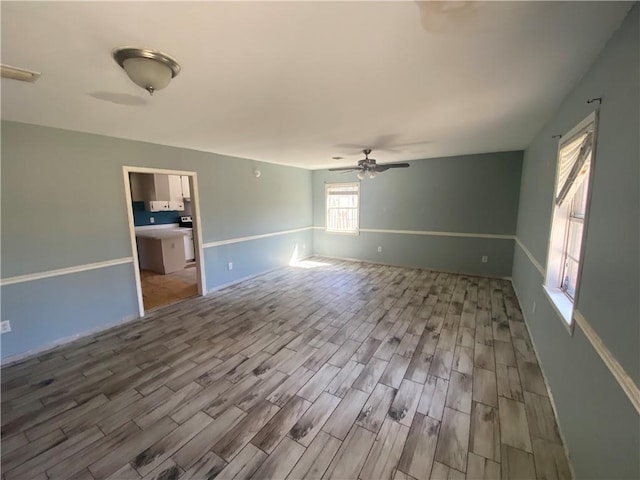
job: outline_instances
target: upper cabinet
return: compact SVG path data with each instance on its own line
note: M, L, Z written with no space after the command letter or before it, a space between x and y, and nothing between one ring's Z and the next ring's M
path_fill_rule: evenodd
M184 200L182 194L182 186L181 177L176 175L155 175L163 178L161 180L163 190L162 199L168 199L169 203L169 210L173 210L184 211Z
M132 198L133 201L144 201L146 210L151 211L161 211L165 210L176 211L183 211L185 199L190 201L189 181L189 177L185 176L157 174L130 173L130 178Z
M181 179L182 195L184 201L189 201L191 200L190 189L190 183L189 176L181 176L180 179Z
M153 188L153 175L134 173L129 174L132 201L137 202L150 200L150 192Z

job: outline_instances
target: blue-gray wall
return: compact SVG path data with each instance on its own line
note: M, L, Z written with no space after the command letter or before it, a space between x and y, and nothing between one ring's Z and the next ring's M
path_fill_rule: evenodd
M361 180L360 228L364 229L358 236L328 233L322 228L314 229L314 249L317 254L394 264L414 266L454 272L507 277L511 275L514 243L513 239L445 236L382 232L369 232L365 230L401 230L419 232L443 232L465 234L509 236L515 235L518 206L519 184L521 172L522 152L505 152L411 161L409 168L390 170L372 179ZM325 227L325 183L357 181L356 174L320 170L313 173L313 222L316 227ZM488 256L488 264L480 262L483 255ZM385 158L383 151L377 157Z
M128 225L122 165L163 168L198 172L203 243L207 243L310 227L312 223L311 171L177 148L10 122L1 122L2 177L1 182L2 220L2 279L124 258L132 256ZM2 335L2 358L43 347L61 339L87 332L137 316L134 272L132 263L2 286L2 320L11 320L12 332ZM308 230L226 245L205 247L204 262L208 290L287 263L295 250L302 256L312 251L312 231ZM252 174L256 167L263 173L258 179ZM227 262L233 262L233 270L227 270Z
M542 266L546 263L558 142L551 135L566 133L599 105L587 104L587 100L594 97L604 98L600 110L589 219L578 309L637 385L640 381L639 238L640 200L639 196L640 154L639 9L637 3L594 64L525 151L518 218L517 237ZM640 423L638 413L578 326L570 337L542 290L543 277L520 247L515 246L513 280L557 406L560 425L565 437L577 478L640 478Z

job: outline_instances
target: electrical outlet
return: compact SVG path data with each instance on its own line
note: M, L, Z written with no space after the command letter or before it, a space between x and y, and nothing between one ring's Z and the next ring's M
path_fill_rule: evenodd
M11 332L11 330L10 321L4 321L0 322L0 334Z
M382 246L378 246L378 250L377 248L378 253L382 253Z
M304 251L306 248L306 243L303 243L302 248Z
M155 223L155 219L154 217L150 217L150 223L153 224Z
M228 262L228 270L232 270L233 268L233 262Z
M482 263L488 263L488 256L482 256Z

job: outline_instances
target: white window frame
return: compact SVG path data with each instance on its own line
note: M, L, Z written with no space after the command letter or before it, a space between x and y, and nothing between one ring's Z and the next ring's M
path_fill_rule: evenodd
M359 235L360 213L360 182L352 182L348 183L325 183L325 231L329 233L353 235ZM351 230L332 228L329 223L329 217L330 219L329 211L330 209L328 200L329 198L329 191L332 189L344 188L343 187L357 187L357 204L355 208L356 214L356 224L355 229Z
M559 140L556 163L556 177L553 190L552 211L545 277L543 289L571 336L575 327L574 316L575 307L578 303L585 247L588 227L589 209L592 190L593 174L595 163L598 116L596 111L594 111ZM573 200L567 198L560 206L556 205L556 198L560 173L559 167L562 149L577 137L589 131L593 132L591 157L589 171L584 182L587 191L585 211L576 278L576 286L573 299L561 288L565 266L564 261L567 254L568 229Z

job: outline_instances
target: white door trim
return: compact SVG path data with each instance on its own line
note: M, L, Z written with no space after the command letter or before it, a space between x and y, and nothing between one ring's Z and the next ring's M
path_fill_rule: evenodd
M173 175L190 176L190 181L192 209L192 216L194 220L193 229L194 235L198 288L198 295L204 295L206 282L205 273L203 266L204 262L199 199L197 176L197 172L144 167L128 166L122 166L127 215L128 221L136 286L136 290L139 316L143 318L145 313L144 308L142 292L139 261L137 253L137 246L134 221L132 207L132 202L131 185L129 179L129 173L143 173Z

